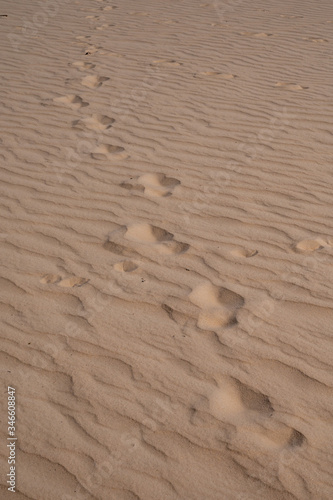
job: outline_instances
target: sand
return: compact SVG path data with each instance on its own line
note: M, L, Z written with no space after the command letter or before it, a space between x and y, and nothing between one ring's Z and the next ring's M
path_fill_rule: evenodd
M1 227L1 376L3 382L1 404L1 499L66 500L324 500L333 499L333 322L332 111L332 36L333 8L331 0L253 0L217 0L206 3L199 0L32 1L15 0L1 4ZM15 387L16 417L15 495L8 490L7 386Z

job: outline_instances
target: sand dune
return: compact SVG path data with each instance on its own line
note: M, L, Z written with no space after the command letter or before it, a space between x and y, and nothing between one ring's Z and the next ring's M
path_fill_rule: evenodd
M3 385L1 440L1 498L21 500L330 500L333 496L333 319L332 116L330 105L332 82L331 54L333 11L331 0L231 1L91 0L14 0L1 6L1 205L1 365ZM16 497L8 490L7 387L16 389Z

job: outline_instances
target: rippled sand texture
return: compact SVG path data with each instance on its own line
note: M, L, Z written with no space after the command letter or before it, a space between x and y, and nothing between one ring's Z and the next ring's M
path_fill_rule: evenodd
M1 43L1 153L1 374L3 382L1 441L1 499L14 498L7 490L6 389L9 384L17 390L17 500L329 500L333 498L333 345L333 316L332 79L332 38L333 6L331 0L277 1L122 0L32 1L3 2L0 13Z

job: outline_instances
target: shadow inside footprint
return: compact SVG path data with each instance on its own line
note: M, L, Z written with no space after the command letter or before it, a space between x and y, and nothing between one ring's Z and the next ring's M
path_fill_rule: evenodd
M125 255L127 254L127 250L125 246L118 244L109 240L108 240L103 244L103 248L115 254L120 255Z
M288 444L291 447L297 447L302 446L305 440L305 436L297 430L293 429Z
M274 411L269 399L268 396L258 392L256 392L244 384L238 381L236 381L239 391L241 400L244 406L244 408L250 411L255 411L263 415L270 416L272 415Z
M124 189L130 190L134 190L143 192L144 191L144 187L140 185L135 185L130 183L124 182L123 182L118 185Z

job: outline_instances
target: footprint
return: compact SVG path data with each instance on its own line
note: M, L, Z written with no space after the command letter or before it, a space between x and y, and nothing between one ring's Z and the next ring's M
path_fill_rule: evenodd
M180 184L180 181L174 178L170 178L165 176L165 174L155 173L157 174L144 174L138 178L138 183L144 187L144 194L148 196L157 197L163 197L171 195L173 190L176 186Z
M230 378L224 378L218 383L219 388L214 391L210 399L210 408L211 412L216 418L228 421L231 420L237 422L237 416L242 417L257 413L269 417L273 414L273 408L268 397L260 393L259 394L240 382Z
M110 79L107 77L100 77L96 75L88 75L82 79L81 83L85 86L92 89L100 87L100 86L106 81Z
M330 245L320 238L313 240L309 239L301 240L301 241L297 243L292 247L295 252L302 253L310 253L317 250L324 248L326 246L330 246Z
M214 331L219 328L225 326L231 325L235 323L235 318L234 313L226 308L221 307L212 308L206 309L200 312L198 319L197 325L199 329L210 331Z
M282 423L276 421L276 422L267 421L268 426L259 426L257 425L252 427L252 437L256 440L256 445L268 449L281 451L290 448L301 446L306 438L301 433L290 427Z
M178 254L185 253L189 249L189 245L174 240L174 235L163 229L153 225L142 223L144 224L134 224L126 227L126 230L124 236L125 239L146 245L156 246L157 250L162 254Z
M173 24L178 24L179 22L178 20L170 19L166 20L155 20L154 22L158 24L168 25Z
M70 95L60 96L62 97L53 98L54 102L58 102L67 105L71 108L75 110L82 108L80 107L85 107L89 105L89 103L88 102L84 102L82 98L79 96L72 94L68 94Z
M198 286L191 292L190 297L191 302L198 306L202 308L216 307L221 305L227 307L232 310L238 309L240 307L244 305L244 298L238 294L226 288L222 287L216 286L209 282L202 284Z
M101 9L104 11L108 11L119 8L116 6L107 6Z
M124 237L129 240L136 241L142 243L153 243L169 241L173 239L174 235L163 229L149 224L134 224L134 225L127 227L127 229Z
M115 254L127 257L131 259L136 258L148 253L151 259L151 252L157 252L164 255L172 255L185 253L189 249L189 245L178 241L174 240L174 235L163 229L149 224L142 223L127 226L123 226L109 234L107 241L102 245L105 249Z
M271 33L266 33L262 32L260 33L254 33L252 36L256 38L264 38L269 37L274 35Z
M80 61L77 61L73 63L72 66L76 67L78 70L83 71L95 68L95 65L92 63Z
M111 57L124 58L124 55L114 52L110 51L104 51L99 53L102 55L107 55L105 56Z
M89 15L85 17L85 19L94 20L96 21L100 19L100 16L94 15Z
M282 90L289 90L293 91L302 90L308 89L310 87L305 87L297 84L284 82L278 82L274 85L277 87L281 89Z
M177 241L169 241L171 242L166 242L161 245L158 247L158 251L160 254L167 255L178 254L182 254L188 251L190 247L188 244L179 242Z
M99 30L104 30L110 27L115 26L114 24L109 24L105 23L100 26L98 26L94 29Z
M56 284L61 287L79 287L87 283L90 280L83 278L81 278L73 276L68 278L62 279L61 276L52 274L48 274L46 275L45 275L41 278L40 283L45 284Z
M115 121L115 120L104 115L96 114L91 115L93 116L73 121L72 124L73 128L77 128L81 130L86 128L92 130L101 131L109 129Z
M118 262L114 265L114 269L120 272L131 272L135 271L138 267L134 262L130 261L121 261L123 262Z
M288 19L299 19L303 18L303 16L297 15L291 15L291 16L289 15L281 14L280 17Z
M141 16L147 16L150 14L147 12L131 11L129 13L130 15Z
M87 55L91 55L95 54L99 49L94 45L93 45L89 46L89 47L85 49L84 54Z
M308 37L304 37L303 40L309 41L315 43L327 43L328 41L328 40L321 38Z
M99 146L91 153L91 157L98 160L103 160L107 159L112 160L125 159L129 157L129 156L125 151L123 147L119 146L111 145L106 145L104 144Z
M213 71L202 71L204 72L199 72L194 74L194 77L197 78L201 78L207 76L213 76L218 77L222 79L230 80L235 78L238 76L231 74L227 74L219 72Z
M87 40L91 38L91 36L89 35L78 35L80 36L76 36L75 39L80 40Z
M151 63L151 66L159 65L171 67L177 66L181 66L183 64L176 61L177 60L165 59L158 59L160 60L156 60Z
M257 38L264 38L269 37L274 35L270 33L259 32L261 33L244 32L239 33L244 36L249 36Z
M249 258L254 256L258 254L258 251L256 250L247 249L243 248L236 248L230 252L233 256L241 258Z
M244 305L244 298L238 294L226 288L215 286L211 283L208 282L200 285L193 289L189 296L190 301L201 309L199 314L197 326L201 329L211 331L213 331L217 328L231 325L236 323L236 314L238 309Z
M300 446L305 442L305 436L298 431L274 419L274 409L268 396L256 391L239 381L230 377L224 377L218 381L218 387L212 393L209 399L209 408L212 415L219 420L229 423L236 427L237 435L243 434L247 442L249 431L251 433L257 445L267 447L272 449L276 448L281 449Z
M72 277L66 278L61 280L58 284L58 286L63 287L67 287L65 288L72 287L80 287L87 283L88 283L89 280L84 278L81 278L73 276Z

